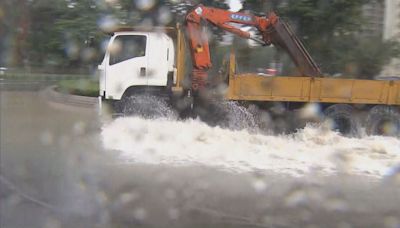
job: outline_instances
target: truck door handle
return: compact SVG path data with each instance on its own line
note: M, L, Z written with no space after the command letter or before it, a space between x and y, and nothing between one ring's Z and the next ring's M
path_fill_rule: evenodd
M146 68L145 67L141 67L140 70L140 76L146 76Z

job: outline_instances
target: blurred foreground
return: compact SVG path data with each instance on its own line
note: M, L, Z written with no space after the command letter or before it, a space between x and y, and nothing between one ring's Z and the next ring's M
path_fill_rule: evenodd
M233 131L210 127L195 120L180 122L169 120L145 120L138 118L121 118L102 125L96 117L95 110L76 108L47 102L38 91L2 91L0 92L1 106L1 126L0 227L216 227L400 227L400 180L399 173L400 141L394 138L376 137L356 139L344 138L333 132L310 126L292 135L281 136L252 134L245 131Z

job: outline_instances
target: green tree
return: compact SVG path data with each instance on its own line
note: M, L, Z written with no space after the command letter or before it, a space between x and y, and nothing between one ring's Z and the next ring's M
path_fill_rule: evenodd
M22 64L25 56L24 49L26 49L27 43L28 30L30 25L28 3L24 0L5 0L0 2L0 64L3 65L14 66Z
M183 21L183 15L190 7L186 7L185 11L180 14L170 11L177 1L161 0L157 1L153 0L78 0L5 0L0 3L1 32L7 35L2 36L0 42L1 55L0 60L2 64L7 63L19 67L28 65L42 67L48 71L76 69L98 61L101 55L101 45L108 37L101 31L109 31L118 26L174 26L177 21ZM227 8L226 4L221 1L202 0L202 4L223 8Z
M98 6L94 0L73 1L63 0L33 0L26 1L29 8L30 21L29 32L28 36L26 40L27 44L24 50L25 55L29 65L45 68L47 72L55 69L60 70L65 70L79 68L84 61L81 61L90 58L95 55L90 53L85 48L85 43L91 35L93 37L97 30L97 20L99 13Z
M322 0L298 0L300 1L289 0L286 6L281 6L278 10L281 16L289 18L291 24L295 26L296 32L304 41L310 52L321 66L324 72L332 74L341 72L345 73L346 66L352 57L353 48L356 41L355 37L359 31L362 21L361 8L364 1L362 0L347 1L343 0L334 0L330 1Z
M270 4L264 4L263 10L273 9L290 23L313 57L321 67L324 73L332 75L336 74L340 74L352 77L371 78L377 75L385 64L393 57L398 55L396 43L391 41L383 41L378 37L374 37L368 38L361 35L362 24L365 22L362 16L362 6L368 2L367 0L288 0L284 2L271 1ZM258 0L246 0L244 5L249 9L257 10ZM366 63L372 64L369 68Z
M356 75L360 78L368 79L379 74L381 71L384 65L388 64L393 57L398 57L400 52L400 47L398 42L390 41L382 41L382 39L376 38L372 38L370 39L366 39L359 42L356 47L353 56L353 60L350 61L350 63L354 63L354 75Z

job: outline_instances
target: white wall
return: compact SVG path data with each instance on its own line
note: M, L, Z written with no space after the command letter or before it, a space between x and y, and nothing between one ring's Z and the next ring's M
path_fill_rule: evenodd
M398 0L385 0L385 11L384 32L384 39L390 39L398 37L396 38L398 39L399 32L399 28L400 6L400 1Z
M385 0L385 10L384 31L383 38L386 40L390 39L394 39L400 41L400 0ZM381 73L382 76L400 76L400 59L392 59L391 63L384 67L383 71Z

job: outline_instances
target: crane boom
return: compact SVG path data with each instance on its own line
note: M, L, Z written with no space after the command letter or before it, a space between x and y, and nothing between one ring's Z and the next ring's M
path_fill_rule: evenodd
M276 46L278 46L287 51L290 56L298 68L302 75L312 77L320 77L322 74L319 68L298 37L297 37L288 24L288 23L278 18L278 21L272 25L272 29L267 32L270 39L272 43Z
M317 77L321 75L321 71L316 64L301 42L292 31L287 23L283 22L275 13L271 13L268 17L260 17L248 14L237 12L232 12L225 10L210 7L206 7L200 4L190 11L186 17L186 22L193 65L192 78L192 89L195 91L205 88L208 76L207 71L212 67L207 34L203 30L203 21L208 22L215 26L225 30L246 39L251 39L265 45L273 44L282 48L287 51L303 76ZM255 27L261 33L262 39L259 38L228 23L236 23Z

